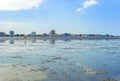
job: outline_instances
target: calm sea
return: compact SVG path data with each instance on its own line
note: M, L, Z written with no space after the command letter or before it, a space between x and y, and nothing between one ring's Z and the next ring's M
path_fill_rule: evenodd
M85 39L57 39L38 39L32 38L30 39L25 39L0 39L0 81L120 81L120 39L91 39L93 40Z

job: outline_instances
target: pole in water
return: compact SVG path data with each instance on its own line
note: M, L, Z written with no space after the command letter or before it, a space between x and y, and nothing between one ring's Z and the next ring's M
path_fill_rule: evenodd
M26 39L27 37L25 35L25 46L26 44Z

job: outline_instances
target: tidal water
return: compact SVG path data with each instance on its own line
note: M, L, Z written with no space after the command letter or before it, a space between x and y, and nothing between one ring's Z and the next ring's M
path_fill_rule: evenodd
M37 39L33 38L27 39L15 39L9 38L11 39L6 39L0 38L0 81L120 81L120 39L69 39Z

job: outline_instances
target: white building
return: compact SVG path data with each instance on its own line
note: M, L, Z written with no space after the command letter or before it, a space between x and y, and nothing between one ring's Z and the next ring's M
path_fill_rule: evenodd
M56 34L55 30L51 30L49 33L50 36L55 36Z
M31 36L36 36L36 32L31 32Z

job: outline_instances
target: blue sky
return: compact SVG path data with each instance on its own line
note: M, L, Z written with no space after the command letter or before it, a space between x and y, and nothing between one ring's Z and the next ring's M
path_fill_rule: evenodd
M71 33L79 33L86 34L84 33L103 34L107 34L120 35L120 0L18 0L5 0L3 1L1 0L0 7L0 31L3 31L7 33L10 31L8 30L13 30L17 33L23 33L27 34L33 31L38 32L36 33L41 34L45 32L47 33L51 30L53 29L56 30L57 33L62 33L66 32Z

